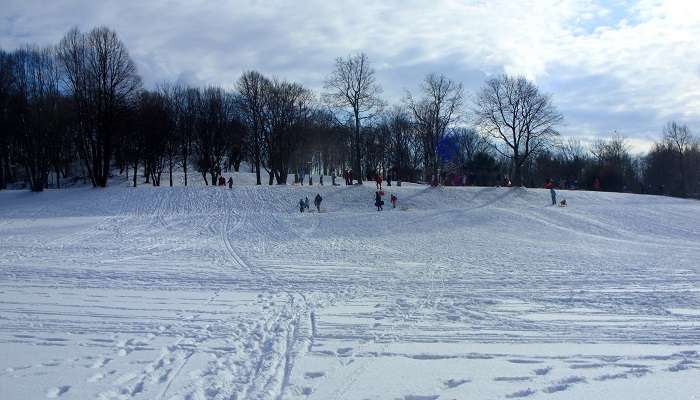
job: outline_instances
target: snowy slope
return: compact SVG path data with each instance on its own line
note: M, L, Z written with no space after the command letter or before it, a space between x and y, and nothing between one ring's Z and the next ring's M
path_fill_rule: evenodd
M75 189L42 193L0 192L0 399L424 399L596 399L693 399L700 390L700 202L652 196L560 191L570 207L551 207L547 191L516 188L427 188L419 185L388 189L399 195L399 209L373 210L373 187L257 187L246 185L232 189L208 187ZM298 198L319 193L324 197L321 213L298 213Z

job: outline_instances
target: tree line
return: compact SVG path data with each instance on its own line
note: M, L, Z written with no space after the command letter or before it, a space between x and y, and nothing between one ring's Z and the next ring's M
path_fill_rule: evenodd
M462 84L439 73L428 74L415 92L408 92L400 102L390 105L382 98L382 88L367 56L363 53L338 58L324 81L322 92L317 94L300 83L266 76L256 71L246 71L227 89L220 86L195 87L165 82L146 90L126 47L113 30L101 26L84 33L73 27L54 47L27 46L13 51L0 50L0 190L22 181L33 191L60 186L63 180L83 178L96 187L105 187L114 174L125 175L135 186L139 183L174 185L173 171L182 171L185 186L191 173L197 173L210 185L225 171L238 171L244 161L255 172L257 184L287 184L289 177L302 171L326 175L351 171L358 184L379 174L388 180L438 183L446 185L518 185L537 186L552 178L560 187L667 194L686 196L700 194L700 146L686 125L671 121L665 128L660 139L645 156L632 155L626 138L614 135L587 146L573 139L563 140L558 129L564 120L550 96L524 77L501 75L488 79L471 99L467 99Z

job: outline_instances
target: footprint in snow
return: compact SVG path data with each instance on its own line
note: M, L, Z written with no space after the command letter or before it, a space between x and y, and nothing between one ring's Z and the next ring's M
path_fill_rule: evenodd
M522 398L530 396L537 392L535 390L528 388L523 390L522 390L509 394L504 397L508 398Z
M47 398L57 398L66 393L70 388L70 386L66 385L63 386L50 388L47 392L46 395Z
M353 349L352 347L347 347L343 348L339 348L337 351L337 354L341 356L350 356Z
M543 392L548 393L553 393L566 390L570 388L573 384L580 383L585 383L586 381L585 377L575 376L565 378L552 385L549 386L544 389L543 388Z
M448 388L454 388L463 385L463 384L471 382L470 380L466 379L450 379L444 382L443 381L444 386Z
M532 379L532 377L524 376L522 377L496 377L492 380L499 382L513 382L524 381L528 381Z

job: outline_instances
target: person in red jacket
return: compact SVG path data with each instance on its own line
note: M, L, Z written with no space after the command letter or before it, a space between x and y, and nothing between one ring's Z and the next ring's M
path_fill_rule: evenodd
M382 178L381 174L377 173L375 176L375 178L376 186L378 190L382 190Z

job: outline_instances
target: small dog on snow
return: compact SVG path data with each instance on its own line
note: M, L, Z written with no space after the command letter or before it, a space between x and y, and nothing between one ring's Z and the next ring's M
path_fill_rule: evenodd
M566 207L567 205L566 199L562 199L559 204L560 207Z

